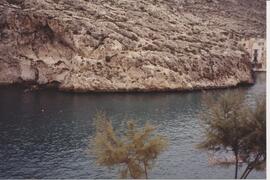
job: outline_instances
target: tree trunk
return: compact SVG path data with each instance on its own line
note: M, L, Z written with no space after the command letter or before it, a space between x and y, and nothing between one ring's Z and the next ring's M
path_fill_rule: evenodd
M253 162L249 163L246 169L243 174L242 173L241 179L246 179L247 177L254 168L254 167L261 157L261 154L258 154Z
M148 178L148 176L146 163L144 163L145 176L147 180Z
M238 154L239 153L235 152L235 179L239 178L238 177Z
M131 177L134 179L136 178L133 174L131 169L130 168L129 164L127 165L128 167L128 169Z
M250 164L248 164L248 165L243 173L240 178L240 179L244 179L244 178L250 167Z
M249 174L254 168L250 168L248 172L246 174L243 179L246 179Z

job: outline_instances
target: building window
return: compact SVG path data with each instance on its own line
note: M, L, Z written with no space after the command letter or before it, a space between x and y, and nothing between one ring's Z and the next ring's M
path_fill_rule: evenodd
M254 63L258 63L258 49L256 49L254 50L253 61Z

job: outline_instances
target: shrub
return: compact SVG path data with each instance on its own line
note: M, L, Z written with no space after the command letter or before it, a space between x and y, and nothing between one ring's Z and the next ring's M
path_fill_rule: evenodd
M260 98L254 111L251 107L248 107L244 101L244 96L237 93L227 93L218 99L209 98L212 99L206 103L208 111L203 113L204 139L198 146L199 148L214 152L226 152L232 151L235 159L234 163L235 167L235 178L238 178L238 168L241 163L246 163L247 166L240 178L246 178L253 169L262 169L265 167L266 151L266 113L265 98ZM232 162L226 162L222 161L218 164L229 164Z
M130 121L127 124L127 130L120 138L116 133L109 118L103 113L98 113L95 118L96 124L96 133L93 144L95 148L94 152L97 158L98 165L109 166L107 167L116 166L120 167L120 172L121 178L125 178L129 177L136 178L141 178L143 177L148 178L148 172L153 166L155 161L160 153L161 153L166 149L167 145L167 140L163 136L157 135L153 132L157 129L153 126L147 123L143 128L138 128L134 122Z

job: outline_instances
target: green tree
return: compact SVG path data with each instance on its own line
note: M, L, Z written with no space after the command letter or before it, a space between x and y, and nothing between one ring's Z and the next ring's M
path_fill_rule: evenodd
M265 96L261 96L257 101L255 109L250 108L251 113L252 111L252 116L250 121L246 124L246 126L249 132L247 137L244 139L245 143L242 154L243 159L247 164L247 166L241 177L242 178L247 178L247 177L253 169L260 170L264 170L266 166L266 100Z
M204 139L198 146L199 148L215 152L232 152L234 156L235 174L234 176L237 180L240 163L246 163L248 166L240 178L246 178L253 169L263 166L263 160L265 156L265 137L265 106L263 103L257 104L256 109L254 110L247 106L244 100L244 96L238 93L227 93L216 99L211 98L206 104L208 108L207 112L204 112L202 118L204 130ZM226 163L230 162L220 162L220 164Z
M98 113L95 118L96 122L96 133L93 144L95 148L94 153L97 158L97 164L110 167L115 165L120 167L121 178L126 178L129 176L133 178L141 178L143 177L148 178L148 172L152 167L159 154L165 150L167 146L167 140L163 136L157 135L153 132L157 129L153 126L147 124L142 128L138 128L134 122L129 121L127 124L127 130L121 137L117 135L115 131L109 118L103 113Z

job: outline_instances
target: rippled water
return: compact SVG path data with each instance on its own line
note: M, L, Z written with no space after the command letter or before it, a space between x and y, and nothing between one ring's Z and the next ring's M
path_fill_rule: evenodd
M266 93L266 81L264 73L259 73L255 86L226 90L214 90L203 92L176 93L116 94L78 94L64 93L53 91L43 91L24 93L22 88L0 87L0 178L118 178L118 173L117 169L109 169L97 166L93 157L87 153L88 144L93 135L93 122L92 118L96 111L101 110L106 111L111 118L115 127L120 130L122 129L126 119L133 119L141 125L147 121L158 126L158 131L168 137L170 141L169 150L162 154L150 174L150 178L233 178L233 167L228 168L212 167L208 166L208 160L206 152L199 151L194 146L200 141L201 135L201 129L199 125L199 118L198 113L203 109L202 105L202 98L207 94L218 96L226 91L239 91L245 94L247 99L248 104L253 104L255 96ZM265 178L265 172L253 172L249 178Z

